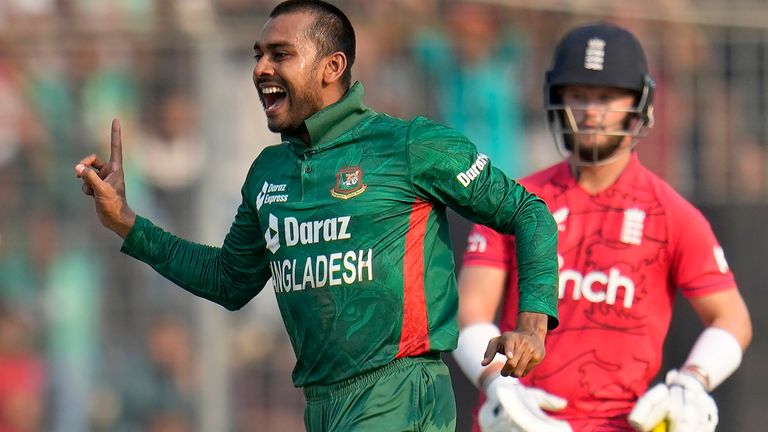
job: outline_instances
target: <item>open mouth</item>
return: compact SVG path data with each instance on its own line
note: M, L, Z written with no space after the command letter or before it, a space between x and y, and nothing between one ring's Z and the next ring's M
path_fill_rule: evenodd
M266 113L269 114L277 110L284 104L287 94L284 88L278 86L270 85L261 87L260 90L264 107Z

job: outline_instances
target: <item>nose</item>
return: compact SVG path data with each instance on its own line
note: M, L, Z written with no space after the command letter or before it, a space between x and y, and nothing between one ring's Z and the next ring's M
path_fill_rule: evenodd
M266 76L271 76L275 73L271 63L266 56L262 56L256 63L254 67L253 74L254 83L259 77Z
M593 99L588 99L584 102L583 106L585 107L585 112L589 114L593 114L593 115L601 111L602 111L603 106L600 102Z
M586 119L600 120L604 117L606 110L605 104L599 102L593 101L588 101L584 105L584 115Z

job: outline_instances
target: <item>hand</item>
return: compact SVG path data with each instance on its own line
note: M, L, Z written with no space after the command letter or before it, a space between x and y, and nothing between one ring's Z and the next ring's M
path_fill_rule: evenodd
M629 422L636 430L644 432L650 431L658 424L665 420L668 425L668 432L713 432L718 422L718 411L715 402L705 390L703 384L691 375L674 370L670 370L667 374L665 383L657 384L641 396L629 416Z
M548 319L546 315L537 313L521 312L518 317L515 331L505 332L501 335L490 340L481 365L488 366L494 359L497 352L504 355L508 358L500 372L503 377L511 375L518 377L526 375L533 367L541 362L545 355L544 340L547 329L546 324Z
M542 409L557 411L563 409L567 404L566 400L548 393L543 390L524 386L515 378L496 377L488 385L486 391L487 401L481 406L478 416L479 427L482 432L571 432L571 428L567 422L550 417Z
M126 238L135 221L136 214L128 207L125 192L124 174L122 163L122 152L121 129L119 120L115 119L112 123L111 134L111 149L109 161L105 162L94 154L84 157L75 167L75 172L78 177L83 179L82 191L86 194L94 197L97 214L101 223L124 239Z

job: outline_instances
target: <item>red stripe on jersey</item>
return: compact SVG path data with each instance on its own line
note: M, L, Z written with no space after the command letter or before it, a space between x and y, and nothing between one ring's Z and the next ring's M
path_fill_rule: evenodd
M430 204L418 199L413 205L409 221L409 226L405 241L404 268L404 303L403 320L399 348L396 358L408 357L426 353L429 349L429 334L424 282L424 240L428 218L432 208Z

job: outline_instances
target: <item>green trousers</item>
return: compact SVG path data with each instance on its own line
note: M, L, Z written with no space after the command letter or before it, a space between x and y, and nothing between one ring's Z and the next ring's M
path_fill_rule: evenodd
M398 359L380 368L335 384L323 386L311 386L303 389L308 403L305 413L305 425L308 432L454 432L456 425L456 407L448 368L436 354L428 357L415 357Z

